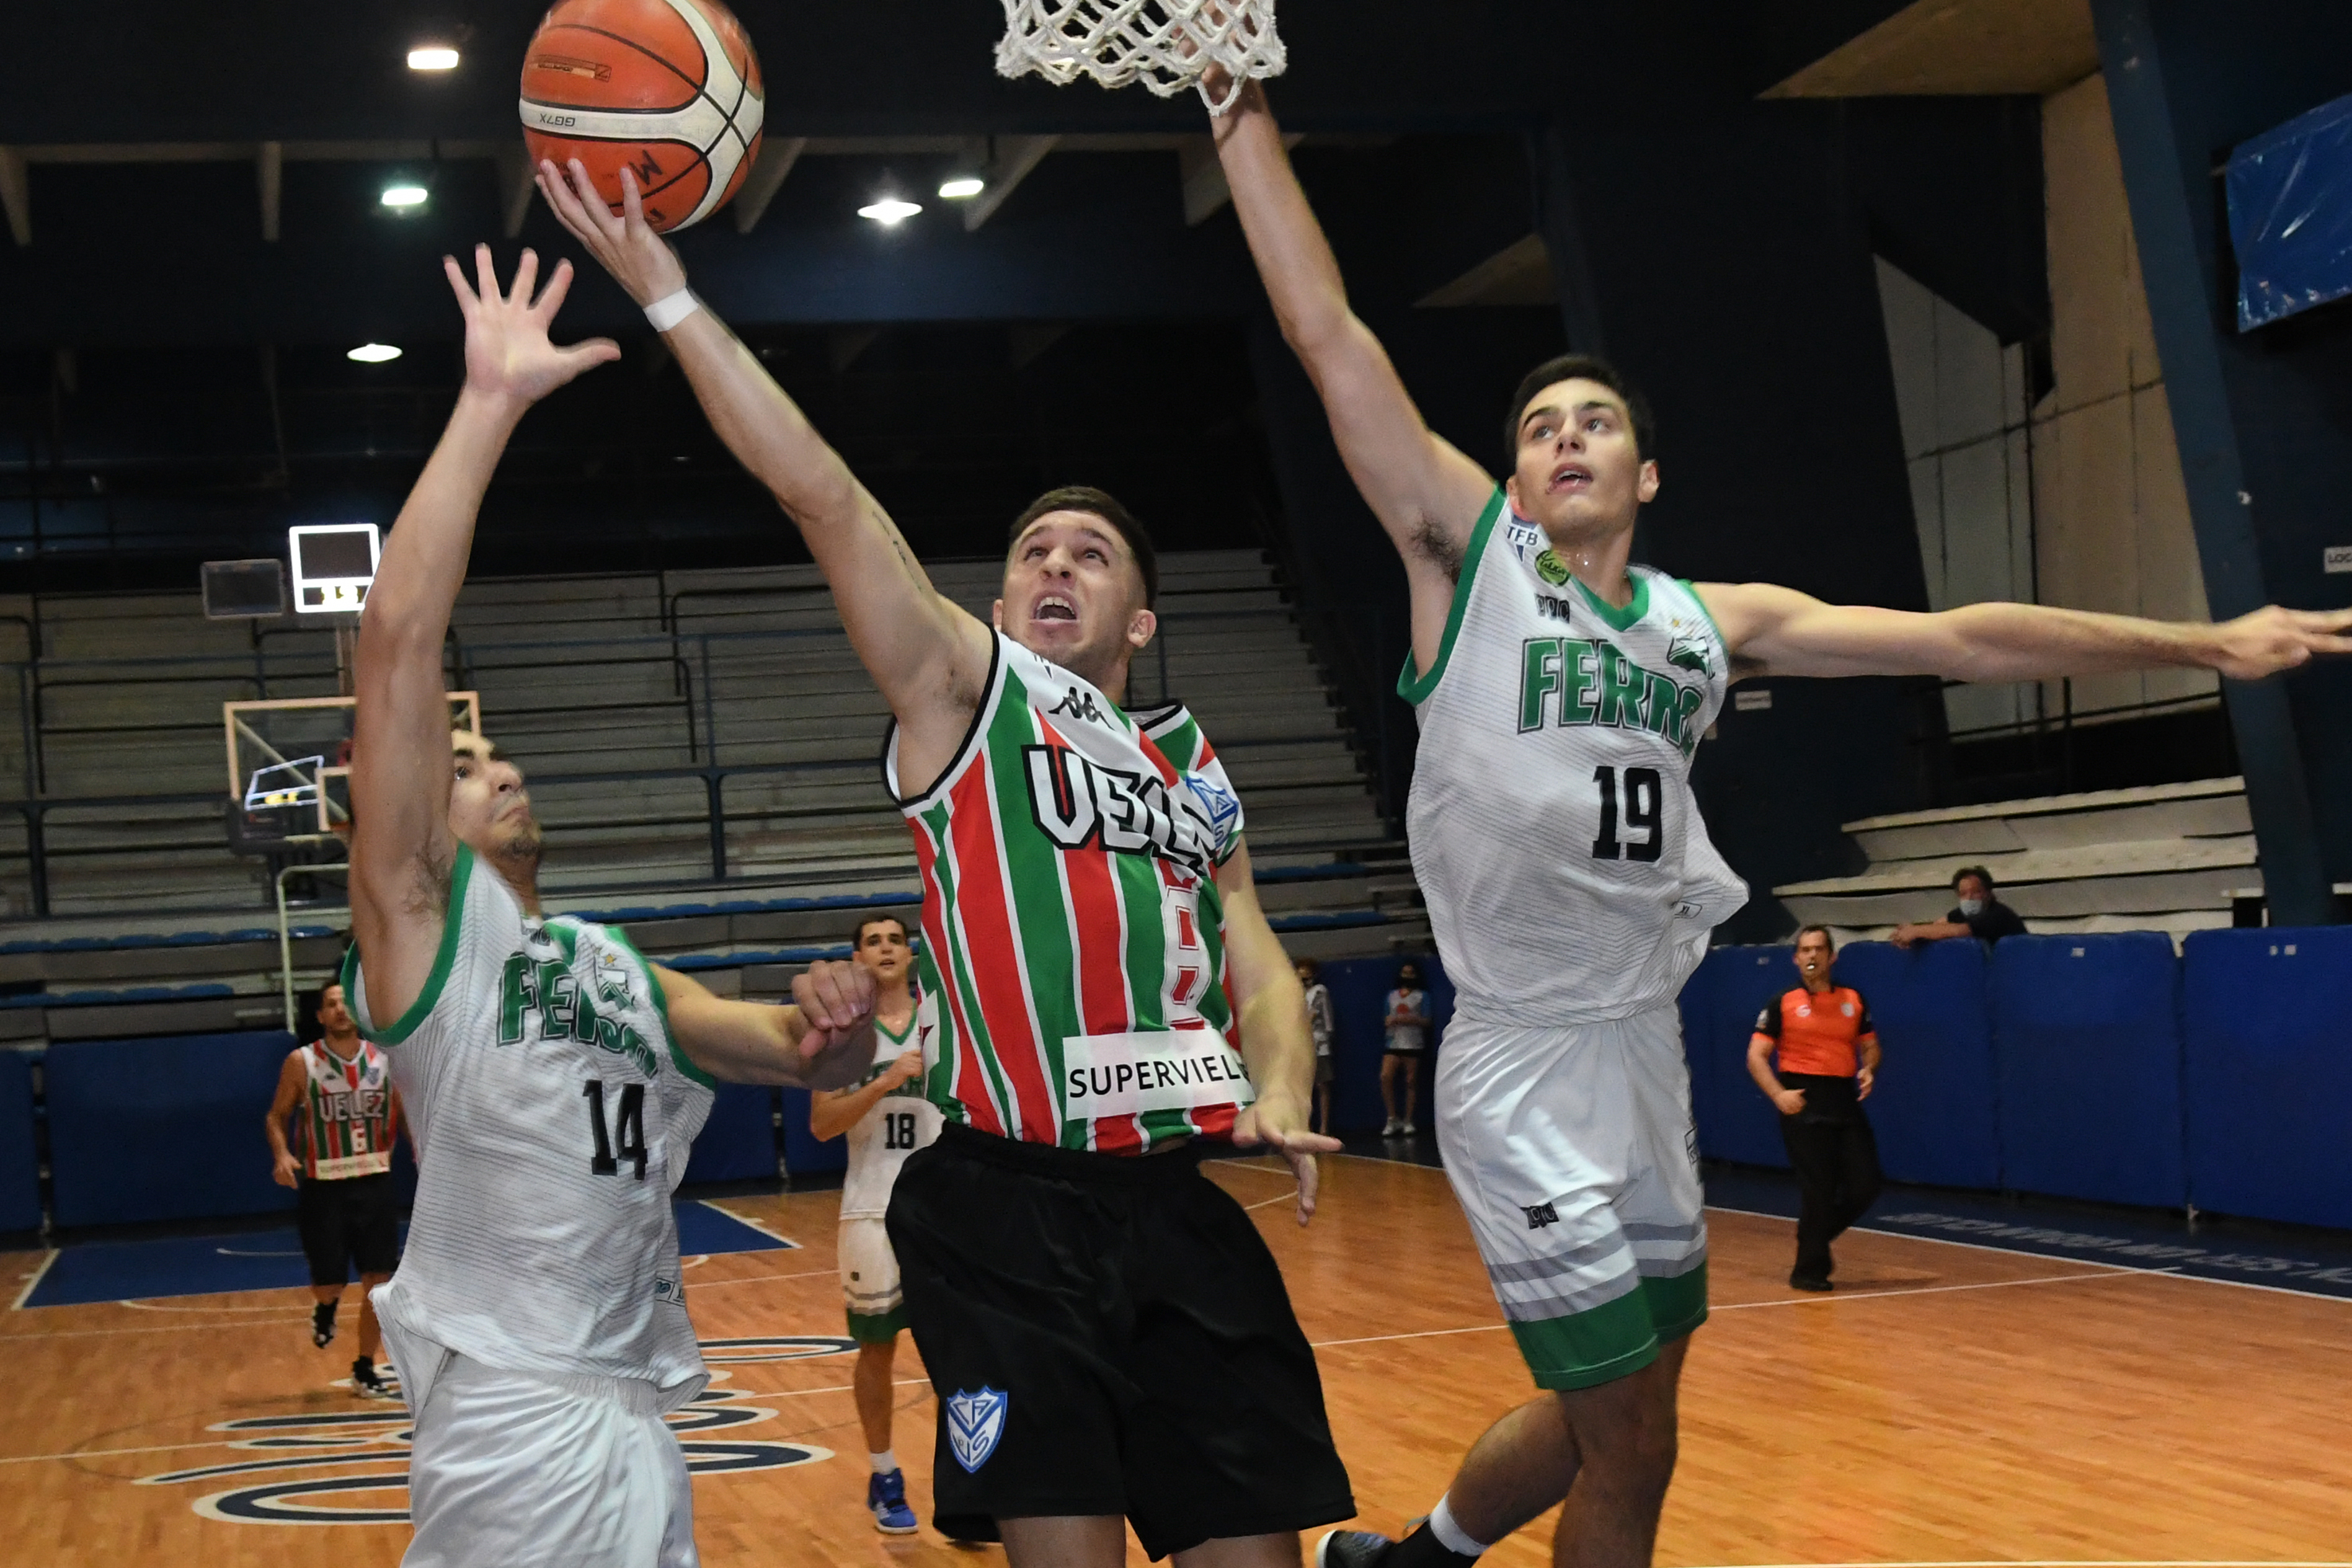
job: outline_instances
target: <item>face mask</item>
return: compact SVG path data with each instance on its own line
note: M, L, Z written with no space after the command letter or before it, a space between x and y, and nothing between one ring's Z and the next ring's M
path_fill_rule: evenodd
M1982 914L1986 906L1986 900L1979 898L1963 898L1959 900L1958 905L1964 916L1972 918Z

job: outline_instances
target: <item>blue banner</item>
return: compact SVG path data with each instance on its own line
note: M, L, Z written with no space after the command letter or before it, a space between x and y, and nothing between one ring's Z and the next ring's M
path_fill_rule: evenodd
M2240 273L2239 327L2243 332L2352 293L2352 96L2321 107L2239 146L2231 156L2226 179L2230 231Z

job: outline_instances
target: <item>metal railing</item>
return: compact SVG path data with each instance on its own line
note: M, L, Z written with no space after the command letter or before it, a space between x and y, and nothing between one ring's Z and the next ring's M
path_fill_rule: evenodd
M445 646L445 675L455 689L479 689L484 674L504 683L538 674L557 680L587 670L653 666L669 672L669 696L496 710L488 720L576 713L610 733L610 715L676 712L683 722L685 756L676 766L530 771L533 787L605 785L642 799L648 785L690 780L700 785L709 879L722 883L737 873L729 845L730 827L839 813L839 806L730 808L725 793L730 779L868 773L877 766L869 748L858 745L853 756L781 761L729 758L753 741L723 735L715 676L746 675L744 656L829 641L844 644L844 669L855 669L840 626L680 631L677 605L696 597L769 595L755 590L683 590L663 601L664 631L616 637L469 640L453 629ZM57 862L73 859L226 848L220 838L158 835L62 845L52 842L52 817L67 811L129 822L193 807L225 808L221 793L184 791L62 795L49 793L48 736L215 733L219 717L58 726L45 724L44 695L90 687L223 684L264 697L335 679L317 647L284 648L285 634L263 632L249 653L30 660L14 663L24 748L22 798L0 803L25 824L22 848L0 848L0 865L22 864L33 916L51 915ZM1300 611L1285 608L1170 611L1153 646L1132 670L1129 706L1141 707L1170 699L1171 651L1181 640L1213 636L1218 627L1276 616L1297 631ZM264 905L282 900L285 878L320 866L272 864ZM633 825L616 811L566 824L580 829ZM774 597L822 595L824 588L775 589ZM1377 747L1384 767L1389 748L1384 732ZM1220 742L1222 750L1247 749L1247 742Z

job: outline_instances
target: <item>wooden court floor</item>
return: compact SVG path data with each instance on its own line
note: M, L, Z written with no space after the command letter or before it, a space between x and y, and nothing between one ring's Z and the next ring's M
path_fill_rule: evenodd
M1792 1238L1788 1222L1720 1211L1712 1217L1714 1317L1694 1343L1685 1385L1682 1462L1658 1542L1660 1564L2352 1563L2352 1302L1895 1237L1858 1234L1841 1246L1840 1292L1810 1298L1785 1289ZM289 1527L198 1511L198 1500L257 1482L298 1485L298 1506L400 1509L400 1416L329 1385L348 1365L351 1327L330 1352L310 1347L302 1291L0 1312L0 1568L279 1564L297 1555L362 1568L397 1561L407 1529L387 1522ZM1345 1156L1328 1163L1325 1210L1306 1232L1290 1218L1288 1172L1257 1161L1213 1165L1214 1177L1256 1211L1319 1356L1334 1427L1367 1526L1392 1531L1435 1501L1465 1445L1530 1391L1439 1170ZM843 1332L832 1249L836 1194L727 1199L724 1207L802 1243L802 1250L717 1255L689 1268L689 1301L704 1340L751 1340L719 1361L725 1425L687 1436L806 1462L696 1475L700 1552L716 1568L788 1562L797 1568L952 1568L1002 1558L952 1549L930 1532L894 1542L875 1534L860 1507L866 1470L842 1354L800 1354ZM902 1343L898 1448L927 1514L933 1411L909 1343ZM1530 1568L1548 1560L1549 1520L1497 1547L1496 1568ZM0 1284L16 1281L40 1260L0 1254Z

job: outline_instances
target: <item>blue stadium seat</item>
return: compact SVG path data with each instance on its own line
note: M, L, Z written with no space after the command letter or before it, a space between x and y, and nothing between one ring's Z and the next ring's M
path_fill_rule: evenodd
M2186 1061L2189 1191L2196 1206L2221 1213L2315 1225L2352 1227L2352 928L2273 928L2193 933L2184 944L2183 1006Z
M1838 954L1837 979L1861 991L1872 1012L1885 1056L1877 1088L1867 1104L1886 1176L1896 1181L1990 1189L2001 1186L1997 1085L1986 989L1987 957L1979 942L1960 938L1924 944L1907 950L1874 941L1852 944Z
M2188 1202L2181 1097L2183 1061L2178 964L2169 937L2157 932L2021 937L2005 940L1994 950L1990 991L1999 1074L2001 1175L2005 1185L2019 1190L2086 1199L2179 1208Z

